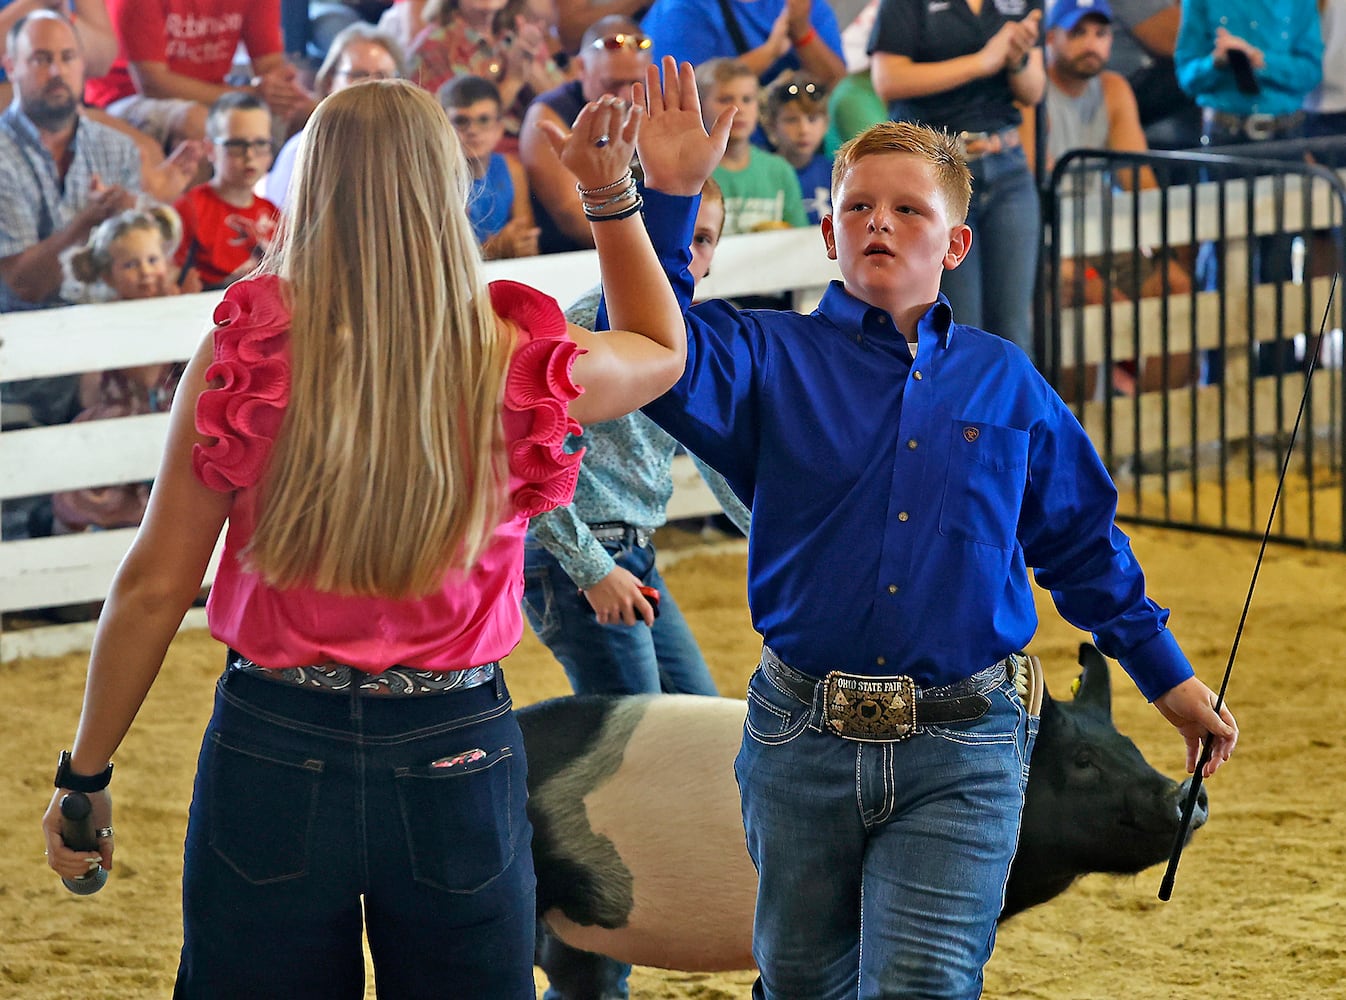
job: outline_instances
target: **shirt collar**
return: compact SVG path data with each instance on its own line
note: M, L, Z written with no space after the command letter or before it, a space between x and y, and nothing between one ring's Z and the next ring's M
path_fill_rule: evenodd
M51 157L42 141L41 134L37 127L23 111L16 91L10 104L0 116L0 121L13 132L20 141L41 151L46 156ZM77 113L69 145L71 149L75 148L84 119L82 114Z
M891 317L886 311L862 301L846 291L841 280L832 280L820 301L818 311L842 330L861 330L872 336L881 328L890 331L889 337L902 337ZM944 294L940 293L939 297L922 316L918 322L917 333L918 341L930 336L937 337L941 345L947 349L950 345L954 326L952 308Z

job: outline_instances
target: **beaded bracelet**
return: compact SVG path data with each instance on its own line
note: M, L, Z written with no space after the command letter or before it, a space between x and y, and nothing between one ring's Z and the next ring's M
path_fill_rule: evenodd
M641 210L643 206L643 197L637 194L634 202L627 208L613 214L595 215L585 210L586 219L593 222L619 220L631 217Z
M637 193L637 188L633 178L628 185L621 190L607 198L600 201L593 201L586 197L581 199L583 206L586 210L599 209L613 205L629 198L635 197Z
M602 206L602 210L597 206L584 206L585 218L594 219L604 219L617 215L633 205L641 205L644 201L639 194L635 194L631 198L623 200L610 206Z

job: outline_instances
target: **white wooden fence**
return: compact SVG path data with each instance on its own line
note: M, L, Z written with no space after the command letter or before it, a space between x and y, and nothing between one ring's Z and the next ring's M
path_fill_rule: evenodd
M219 292L130 302L120 302L0 316L0 405L3 401L4 382L183 360L190 357L208 327ZM0 433L0 499L152 478L157 470L168 418L165 413ZM0 612L99 600L104 595L136 529L127 529L0 542ZM797 306L811 309L822 287L837 274L834 263L826 259L817 230L795 230L729 237L720 244L712 273L699 288L703 296L729 296L794 291ZM488 263L488 277L521 281L548 293L564 306L598 282L598 262L593 251ZM14 630L0 634L0 662L28 655L55 653L88 645L90 626ZM677 488L669 509L670 518L689 517L719 509L689 463L676 468ZM188 624L199 624L200 614L193 612ZM214 578L214 559L206 579Z
M4 382L181 360L190 356L207 327L219 293L0 316L0 404ZM0 499L151 478L156 472L167 420L164 414L0 433ZM0 612L100 600L135 531L126 529L0 543ZM727 237L719 246L712 271L699 290L706 297L793 292L796 308L811 309L827 282L838 276L835 263L826 259L818 231L809 229ZM1169 189L1165 208L1157 189L1138 194L1140 244L1186 241L1190 211L1197 214L1197 239L1222 238L1235 256L1248 235L1275 231L1270 213L1259 205L1265 194L1260 179L1248 193L1259 202L1251 230L1237 188L1227 188L1224 227L1220 230L1214 185ZM597 255L583 252L487 264L489 277L520 280L544 291L565 305L598 281ZM1108 244L1119 255L1132 249L1131 195L1110 197L1110 219L1096 196L1084 204L1081 224L1065 218L1060 228L1063 257L1097 254ZM1141 354L1159 353L1158 331L1164 319L1177 328L1194 322L1203 348L1217 293L1202 292L1192 296L1140 300L1144 315L1137 324ZM1095 442L1102 439L1108 419L1129 426L1140 421L1149 448L1160 425L1149 412L1173 403L1144 395L1108 406L1089 402L1081 415ZM1131 302L1077 308L1069 322L1087 325L1081 352L1070 341L1062 345L1064 364L1101 362L1103 313L1111 312L1119 328L1136 321ZM88 629L28 629L0 634L0 660L88 645ZM693 516L717 509L689 465L676 467L677 487L669 510L670 518ZM1226 322L1226 345L1247 340L1251 330L1266 329L1274 293L1270 286L1254 289L1257 310ZM1341 225L1341 215L1318 189L1304 189L1317 226ZM1202 388L1186 406L1216 405L1218 393ZM1285 216L1300 219L1297 202ZM1231 280L1244 271L1231 266ZM1229 373L1245 381L1249 372ZM1244 285L1224 291L1243 294Z

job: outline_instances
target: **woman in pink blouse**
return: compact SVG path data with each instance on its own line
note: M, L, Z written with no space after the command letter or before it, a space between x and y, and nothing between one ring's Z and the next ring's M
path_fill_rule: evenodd
M415 39L408 54L411 66L409 77L432 94L448 81L464 75L478 75L494 82L500 91L505 136L498 151L507 152L517 148L519 129L528 104L535 96L565 82L565 75L557 66L548 48L548 27L531 15L527 0L428 0L422 13L427 26Z
M686 352L681 318L638 215L640 200L627 168L643 112L607 100L586 106L569 137L554 129L551 141L585 191L615 329L599 337L567 324L554 300L515 282L485 284L464 204L469 180L452 128L430 94L397 80L350 87L324 100L307 127L287 226L258 273L230 287L178 388L164 460L141 528L112 585L92 651L83 711L72 751L61 755L54 798L43 820L50 866L68 879L113 861L109 764L156 676L175 630L196 594L223 524L229 527L207 610L212 633L230 647L200 757L187 832L183 878L184 942L175 997L360 997L364 990L361 932L367 934L380 997L533 998L534 889L522 743L498 661L520 640L523 540L529 517L570 500L580 458L561 447L577 423L611 419L661 394L680 374ZM99 851L72 851L61 841L58 802L69 789L91 795Z

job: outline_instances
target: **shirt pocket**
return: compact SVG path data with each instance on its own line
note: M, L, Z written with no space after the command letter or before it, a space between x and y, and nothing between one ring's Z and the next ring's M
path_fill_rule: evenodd
M950 428L949 460L939 522L940 535L1009 550L1015 546L1017 528L1026 481L1029 434L1024 430L976 421L954 420Z

